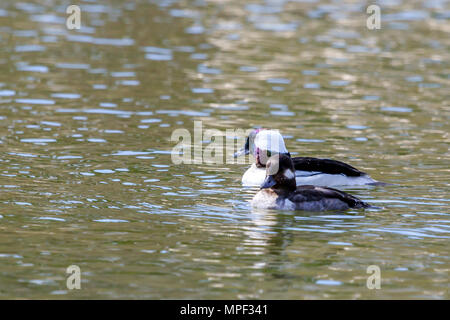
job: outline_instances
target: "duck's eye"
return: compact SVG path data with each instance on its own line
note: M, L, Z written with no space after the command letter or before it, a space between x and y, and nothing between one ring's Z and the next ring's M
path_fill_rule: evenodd
M267 157L271 157L272 156L272 152L268 150L267 151Z

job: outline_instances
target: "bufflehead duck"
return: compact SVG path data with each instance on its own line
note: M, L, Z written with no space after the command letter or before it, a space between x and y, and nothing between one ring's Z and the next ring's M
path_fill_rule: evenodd
M281 154L270 157L266 164L266 178L261 186L261 190L255 195L251 202L252 207L266 209L297 210L314 211L337 210L346 210L350 208L368 208L370 205L351 195L333 188L308 185L296 186L293 162L289 155Z
M336 186L341 185L351 185L384 184L373 179L368 175L350 165L340 161L328 159L324 159L309 157L292 157L295 169L296 185ZM283 137L278 130L259 129L255 129L248 135L244 148L234 154L234 157L250 153L255 157L255 161L242 177L242 182L244 186L260 186L265 178L265 168L267 160L272 154L285 154L290 155L285 145Z

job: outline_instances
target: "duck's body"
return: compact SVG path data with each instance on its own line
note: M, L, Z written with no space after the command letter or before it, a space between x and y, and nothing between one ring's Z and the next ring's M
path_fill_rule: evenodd
M359 199L339 190L327 187L320 187L308 185L298 186L295 191L287 192L282 192L271 189L263 189L258 192L252 200L251 203L252 207L266 209L292 210L315 211L342 210L346 210L352 208L366 208L370 206Z
M327 159L322 159L306 157L297 157L292 159L294 163L296 180L297 186L304 185L327 186L359 185L376 184L378 182L365 173L349 165L339 161ZM249 169L244 174L242 178L242 184L245 186L260 186L263 182L265 178L265 167L258 167L256 163L253 163Z
M340 161L329 159L324 159L309 157L296 157L292 159L295 169L296 185L332 186L355 185L377 184L379 183L364 172L357 169L350 165ZM246 186L260 186L265 178L265 164L269 156L276 153L289 155L284 143L284 139L278 131L274 130L257 129L251 132L247 140L244 149L235 155L252 153L255 157L255 161L242 177L242 184Z
M335 210L346 210L350 208L366 208L371 206L361 200L349 194L339 190L327 187L321 187L309 185L296 186L296 178L294 174L294 165L292 159L286 155L277 155L271 157L267 163L266 176L260 190L251 201L251 205L256 208L269 209L292 210L318 211Z

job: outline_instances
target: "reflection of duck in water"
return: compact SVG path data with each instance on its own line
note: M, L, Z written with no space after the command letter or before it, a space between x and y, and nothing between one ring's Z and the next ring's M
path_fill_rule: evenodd
M292 160L288 155L281 154L270 157L266 164L266 178L261 186L261 190L255 195L250 204L256 208L294 210L316 211L335 210L345 210L351 208L366 208L371 207L367 203L347 193L332 188L307 185L296 187L296 178L294 172L294 165Z
M294 157L292 159L295 169L296 185L336 186L339 185L355 185L380 184L365 173L341 161L308 157ZM244 174L242 178L242 183L247 186L260 186L265 178L265 168L267 160L270 156L278 153L290 155L285 146L284 140L282 136L277 130L255 129L248 135L244 148L235 154L235 157L245 154L251 153L255 158L255 162Z

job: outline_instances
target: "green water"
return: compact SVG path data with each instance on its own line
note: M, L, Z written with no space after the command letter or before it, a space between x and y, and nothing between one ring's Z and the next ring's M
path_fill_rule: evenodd
M65 25L67 1L18 2L10 0L0 2L0 299L89 299L93 298L196 299L449 299L449 246L450 231L449 192L450 72L449 1L381 1L381 30L366 29L366 1L164 1L81 1L81 30L68 30ZM326 213L255 211L247 204L257 190L241 187L240 178L250 164L173 164L170 153L176 142L171 141L172 131L183 128L193 133L194 121L202 121L204 129L233 130L260 126L281 130L292 155L324 157L342 160L393 186L346 187L345 190L382 209ZM68 290L66 267L77 264L81 270L81 290ZM381 271L381 289L367 289L368 266L377 265Z

